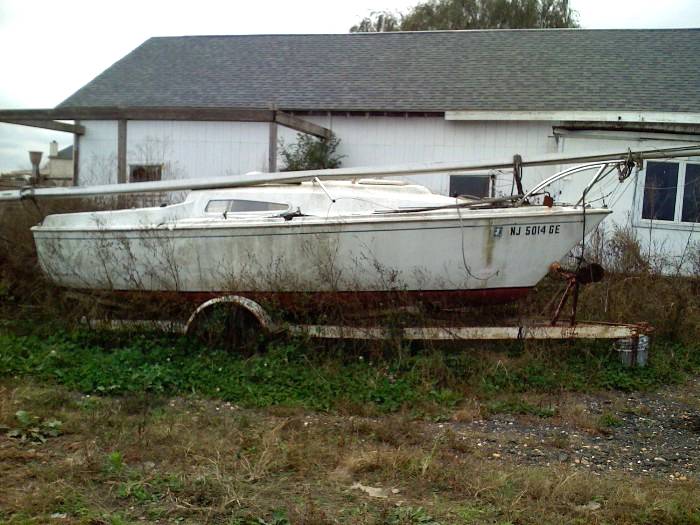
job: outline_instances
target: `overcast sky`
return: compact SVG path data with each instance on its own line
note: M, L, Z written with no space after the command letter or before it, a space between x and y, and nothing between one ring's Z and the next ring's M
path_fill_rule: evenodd
M418 0L357 0L350 2L318 0L274 1L270 0L238 1L199 0L192 2L150 0L107 2L96 0L66 0L62 2L33 0L0 0L0 56L3 80L0 84L0 108L48 108L56 105L151 36L222 34L289 33L346 33L349 27L373 10L404 11ZM700 0L571 0L584 28L647 28L700 27ZM0 172L29 167L27 149L47 150L49 141L55 139L63 147L72 143L72 135L0 123Z

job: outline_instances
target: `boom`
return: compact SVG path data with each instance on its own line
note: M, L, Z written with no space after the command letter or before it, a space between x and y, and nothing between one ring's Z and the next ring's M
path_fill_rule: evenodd
M25 199L41 199L97 196L136 193L179 191L241 187L273 183L295 183L314 179L325 180L344 180L358 178L379 178L393 176L412 176L424 174L455 174L481 170L513 168L513 158L484 161L448 163L442 162L419 163L378 167L362 167L274 173L254 173L229 176L121 184L69 187L42 188L28 187L12 190L0 191L0 201L15 201ZM648 159L700 156L700 144L688 144L679 147L659 149L655 148L621 151L602 154L594 153L574 156L563 154L552 154L536 155L522 160L521 166L540 166L622 160L629 159L639 162Z

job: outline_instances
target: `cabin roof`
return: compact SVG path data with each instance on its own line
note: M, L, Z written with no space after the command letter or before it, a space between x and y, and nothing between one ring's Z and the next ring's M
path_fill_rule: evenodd
M498 30L290 35L159 37L149 39L60 104L59 108L84 107L162 107L275 108L293 111L351 111L440 112L452 110L493 110L510 111L582 110L700 112L700 29L636 30L549 30Z

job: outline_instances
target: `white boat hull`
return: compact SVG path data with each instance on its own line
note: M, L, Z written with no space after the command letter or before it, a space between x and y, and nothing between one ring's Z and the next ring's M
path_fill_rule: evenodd
M139 228L100 228L98 222L91 228L73 229L36 226L33 231L41 267L56 284L72 288L129 291L175 292L199 297L233 293L255 296L261 294L375 294L385 292L415 293L427 298L454 295L458 302L469 302L467 297L510 300L538 283L547 273L551 263L561 260L581 239L584 233L582 208L533 206L509 209L385 215L326 219L311 217L242 223L229 221L180 223ZM610 211L599 209L585 211L585 232L594 229Z

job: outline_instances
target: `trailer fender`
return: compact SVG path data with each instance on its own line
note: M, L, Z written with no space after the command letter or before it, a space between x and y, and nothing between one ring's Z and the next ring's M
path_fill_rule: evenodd
M236 295L227 295L208 300L197 307L191 315L186 323L184 332L189 335L198 318L200 317L202 313L218 305L227 304L243 309L249 313L255 318L259 325L260 330L265 333L269 333L273 331L275 327L273 322L270 316L260 304L248 298Z

